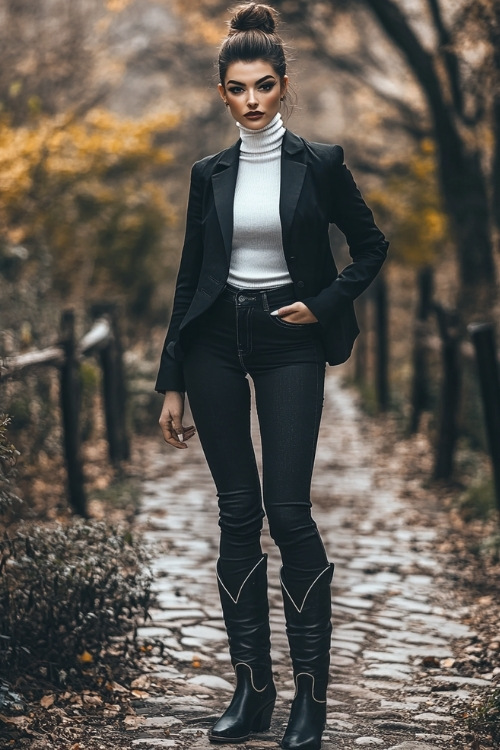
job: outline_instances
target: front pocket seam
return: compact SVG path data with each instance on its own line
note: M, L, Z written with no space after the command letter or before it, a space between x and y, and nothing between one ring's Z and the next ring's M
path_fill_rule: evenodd
M290 323L283 320L278 316L274 316L270 314L269 316L278 326L282 325L281 326L289 328L302 328L307 326L310 324Z

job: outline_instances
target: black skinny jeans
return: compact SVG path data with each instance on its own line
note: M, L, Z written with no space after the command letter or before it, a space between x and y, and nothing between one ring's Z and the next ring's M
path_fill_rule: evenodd
M272 537L280 550L287 582L297 596L303 596L314 579L328 564L326 553L315 523L311 517L310 486L323 401L325 364L325 355L319 336L319 324L292 324L270 315L271 311L295 301L293 285L267 291L226 289L210 309L198 320L188 342L184 365L188 398L201 443L217 489L220 514L220 565L225 584L234 596L247 574L261 556L260 536L263 516L262 495ZM250 431L250 390L247 375L253 378L262 445L263 465L262 493Z

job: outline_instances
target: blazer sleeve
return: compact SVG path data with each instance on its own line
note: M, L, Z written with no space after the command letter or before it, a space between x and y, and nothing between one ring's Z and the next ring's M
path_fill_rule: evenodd
M337 277L330 285L321 290L318 295L302 300L322 325L328 325L347 303L351 302L363 292L374 279L386 258L389 243L376 225L371 211L366 204L349 170L344 163L343 150L340 146L334 146L331 153L329 188L330 223L335 223L345 235L352 261Z
M201 218L202 210L203 185L198 161L192 168L187 213L185 237L177 279L171 318L162 352L155 390L161 393L171 390L183 392L185 388L182 363L174 359L169 352L169 344L174 344L178 338L180 325L191 303L197 287L200 273L203 251Z

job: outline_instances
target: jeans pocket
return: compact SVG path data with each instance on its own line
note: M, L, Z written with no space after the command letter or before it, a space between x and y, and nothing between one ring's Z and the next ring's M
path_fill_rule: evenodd
M272 315L270 310L269 315L271 319L278 327L292 329L302 329L317 325L314 323L297 323L289 322L283 319L276 315ZM293 301L280 305L278 309L287 305L292 304L294 300Z

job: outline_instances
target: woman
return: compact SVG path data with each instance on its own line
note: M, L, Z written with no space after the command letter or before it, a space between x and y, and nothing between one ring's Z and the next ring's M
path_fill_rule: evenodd
M325 723L331 625L330 585L333 571L311 513L310 485L323 399L325 363L337 364L347 360L358 331L352 301L369 285L382 265L388 246L343 162L342 147L307 142L284 128L279 110L288 88L283 42L275 31L276 12L268 6L251 3L237 7L219 54L219 92L240 130L240 139L233 146L196 163L192 169L186 231L171 320L162 355L156 390L166 394L160 420L165 441L182 450L195 431L194 426L183 426L184 396L187 392L198 434L218 492L221 534L217 578L237 686L231 704L208 735L213 742L240 742L269 727L277 693L272 678L266 564L259 541L265 505L271 536L282 554L281 584L296 691L282 747L291 750L318 750ZM327 229L332 221L345 233L353 262L338 275L330 249ZM247 375L253 378L263 454L262 494L250 434L250 393Z

